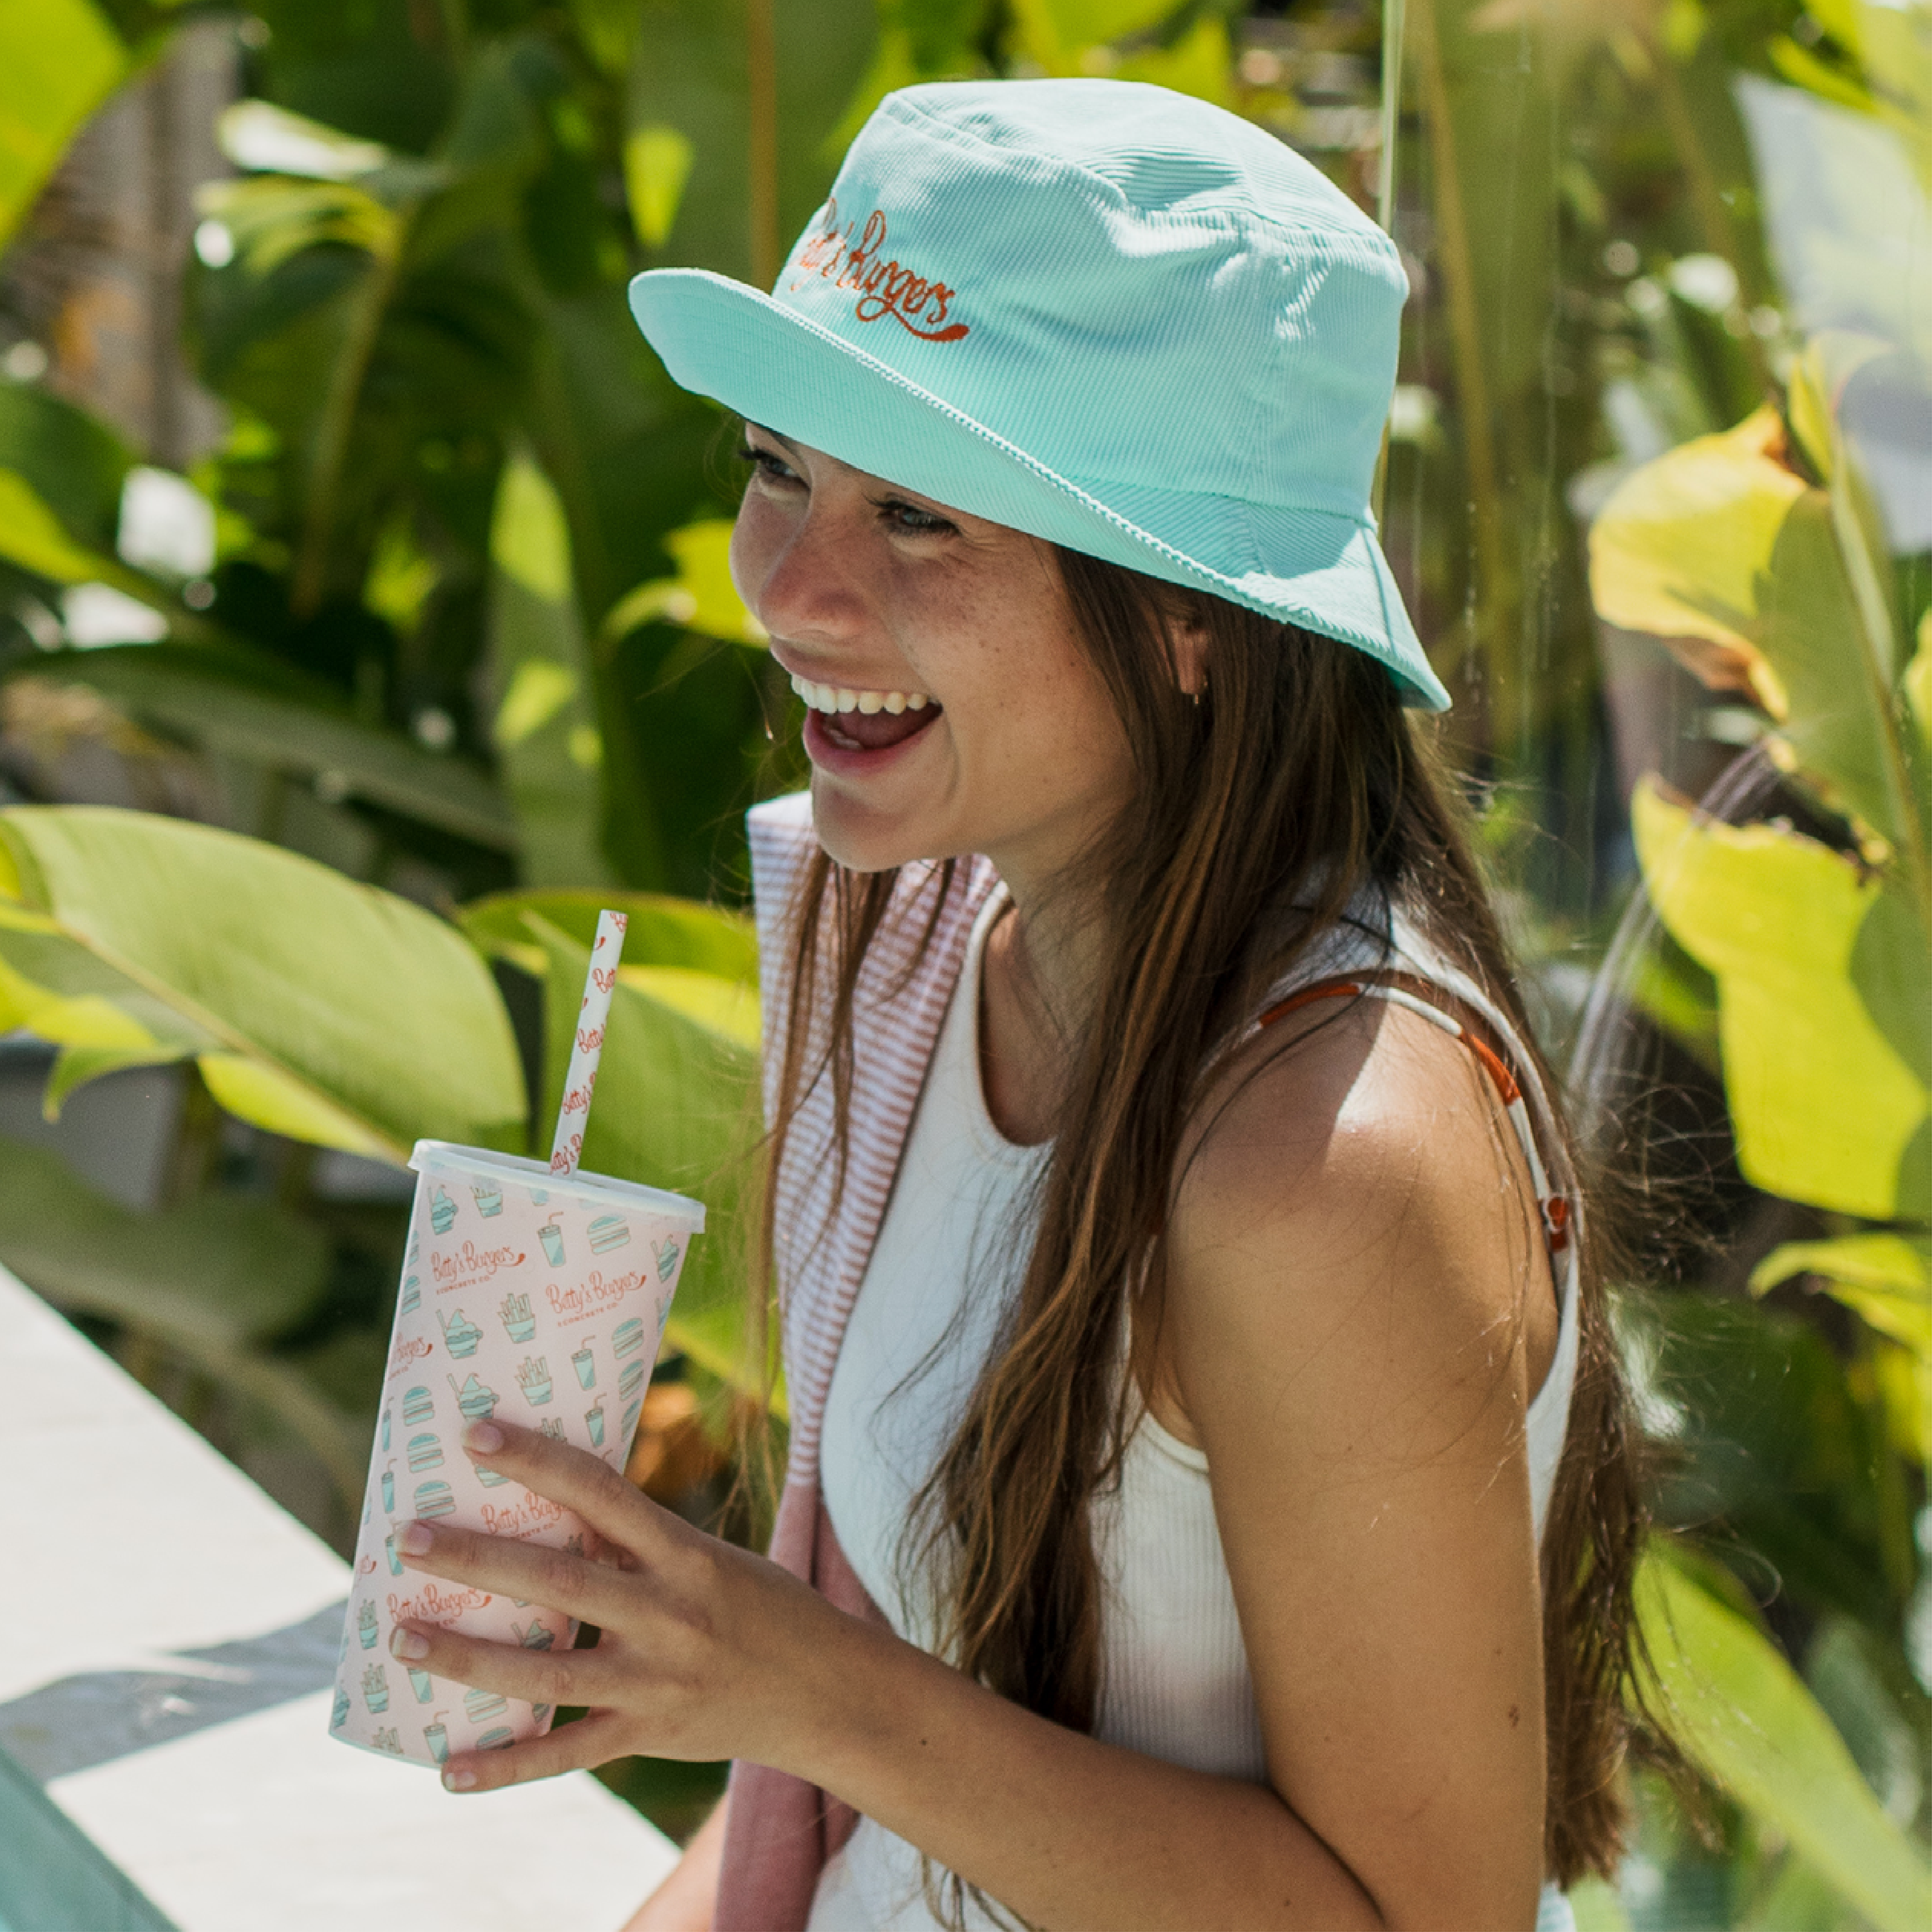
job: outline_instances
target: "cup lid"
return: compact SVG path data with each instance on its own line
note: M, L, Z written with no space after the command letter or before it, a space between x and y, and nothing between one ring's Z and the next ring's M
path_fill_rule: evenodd
M706 1212L703 1203L652 1186L580 1171L568 1177L556 1175L544 1162L482 1148L428 1139L416 1142L407 1166L420 1174L450 1172L496 1180L508 1178L522 1186L541 1187L554 1195L573 1197L587 1205L625 1207L634 1211L683 1221L694 1233L704 1232Z

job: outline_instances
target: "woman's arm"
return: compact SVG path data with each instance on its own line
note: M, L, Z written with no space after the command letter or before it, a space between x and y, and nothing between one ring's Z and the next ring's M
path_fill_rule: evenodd
M1212 1463L1216 1504L1264 1722L1271 1784L1251 1786L1186 1771L1063 1729L1006 1702L886 1631L841 1615L799 1581L658 1511L595 1459L524 1431L484 1424L472 1437L493 1465L579 1511L621 1556L610 1566L442 1528L412 1533L415 1565L555 1606L602 1628L596 1650L548 1657L422 1630L421 1660L439 1674L536 1701L592 1705L585 1721L512 1750L452 1760L447 1776L480 1789L640 1750L694 1757L746 1756L810 1778L1031 1920L1063 1932L1257 1926L1336 1932L1528 1932L1541 1877L1543 1748L1536 1567L1521 1436L1526 1395L1520 1314L1526 1255L1518 1206L1461 1050L1422 1022L1378 1016L1334 1026L1243 1089L1191 1167L1170 1230L1174 1378ZM1371 1052L1378 1023L1408 1051Z
M724 1837L727 1804L722 1799L686 1846L679 1862L622 1929L622 1932L710 1932L718 1892Z

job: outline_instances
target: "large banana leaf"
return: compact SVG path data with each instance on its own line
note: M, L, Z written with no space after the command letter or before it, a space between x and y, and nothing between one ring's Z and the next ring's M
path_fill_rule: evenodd
M1932 1162L1927 1160L1928 1071L1901 1020L1891 1024L1864 989L1901 986L1908 1018L1932 982L1916 921L1909 913L1874 924L1892 892L1822 844L1776 825L1734 828L1701 820L1647 780L1633 796L1633 830L1646 884L1664 925L1684 950L1718 979L1725 1082L1742 1172L1761 1188L1828 1208L1873 1218L1932 1214Z
M753 1392L762 1389L761 1367L746 1357L744 1285L748 1257L746 1209L755 1200L758 1059L754 1047L620 977L614 996L581 1159L586 1169L668 1188L702 1199L707 1209L707 1231L687 1262L667 1331L674 1342L706 1370ZM590 957L589 949L544 918L526 914L525 932L545 953L545 1092L536 1124L546 1142L560 1096Z
M256 1125L313 1142L400 1160L419 1136L502 1146L521 1142L527 1112L523 1080L508 1021L483 962L458 932L418 907L282 850L205 826L132 812L87 808L19 808L0 814L0 1022L24 1025L91 1056L89 1072L130 1060L194 1058L217 1100Z
M582 947L591 945L600 910L623 910L628 918L624 955L626 968L641 970L680 970L716 977L736 986L757 988L758 960L755 930L747 916L694 902L658 894L599 890L538 890L489 895L464 908L458 917L472 940L487 952L506 957L533 976L541 977L547 969L548 956L525 924L524 914L535 913Z
M1812 1869L1880 1932L1919 1932L1932 1921L1932 1867L1880 1804L1832 1723L1774 1645L1720 1587L1653 1544L1640 1570L1636 1595L1641 1626L1681 1743L1701 1768L1759 1820L1784 1837Z
M495 782L472 763L425 750L399 734L362 724L331 688L257 655L228 647L156 644L46 652L16 664L18 674L87 684L128 711L217 753L305 777L325 777L343 793L498 850L516 849L518 826Z
M81 124L119 83L128 69L128 52L112 26L88 0L18 0L0 11L0 244L11 236Z
M154 1214L133 1211L94 1190L55 1154L0 1137L0 1261L50 1301L67 1311L126 1322L196 1353L244 1349L288 1332L313 1311L325 1286L328 1245L315 1228L265 1202L207 1196Z

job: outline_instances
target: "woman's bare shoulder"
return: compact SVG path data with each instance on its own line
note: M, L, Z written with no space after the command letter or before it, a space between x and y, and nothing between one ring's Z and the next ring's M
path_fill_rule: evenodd
M1412 1384L1418 1396L1469 1374L1490 1377L1517 1339L1526 1340L1532 1361L1554 1346L1555 1308L1522 1162L1475 1057L1451 1034L1398 1005L1366 997L1312 1006L1246 1043L1216 1080L1186 1154L1168 1232L1166 1317L1174 1392L1193 1422L1237 1356L1287 1374L1320 1353L1329 1371L1358 1375L1384 1392Z

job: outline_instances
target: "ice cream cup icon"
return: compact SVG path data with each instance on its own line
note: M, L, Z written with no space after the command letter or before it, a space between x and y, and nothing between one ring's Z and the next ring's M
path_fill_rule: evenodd
M412 1272L405 1277L400 1292L399 1312L406 1314L416 1312L420 1304L420 1282L418 1276Z
M586 1413L586 1420L593 1447L601 1449L604 1445L605 1427L605 1414L602 1400Z
M658 1249L656 1258L658 1276L661 1282L668 1280L676 1266L682 1252L680 1244L674 1238L667 1238Z
M358 1640L362 1648L370 1650L374 1648L377 1632L377 1612L374 1603L365 1602L359 1607L357 1621Z
M434 1232L439 1235L447 1234L453 1226L457 1212L455 1203L442 1187L438 1186L431 1195L430 1220Z
M538 1228L538 1234L545 1254L552 1266L562 1267L565 1260L565 1250L562 1230L554 1218Z
M372 1664L365 1670L362 1682L365 1703L371 1714L380 1714L386 1711L388 1702L388 1689L386 1672L381 1665Z
M487 1183L482 1184L472 1184L471 1190L481 1215L487 1218L500 1216L503 1206L503 1196L500 1187L493 1184Z
M335 1691L330 1726L332 1730L340 1729L346 1721L350 1715L351 1706L349 1693L338 1686Z
M393 1513L394 1508L394 1478L392 1468L385 1468L380 1479L380 1490L382 1507L386 1513Z
M454 1311L453 1317L439 1315L438 1318L452 1357L460 1359L473 1355L483 1337L483 1330L469 1320L460 1308Z
M411 1666L407 1672L414 1695L419 1703L429 1702L432 1694L432 1680L429 1673Z
M385 1553L389 1570L393 1575L400 1576L404 1574L404 1566L396 1550L394 1538L392 1533L385 1539Z
M424 1385L414 1385L406 1392L402 1406L401 1420L406 1426L418 1426L434 1419L434 1403L432 1393Z
M590 1345L595 1338L588 1336L584 1342L573 1354L571 1359L581 1388L587 1391L592 1387L596 1378L595 1360Z
M491 1416L498 1400L496 1393L482 1383L472 1372L459 1388L453 1377L448 1378L456 1392L460 1409L465 1419L475 1421Z
M612 1334L613 1354L618 1358L634 1353L644 1345L644 1324L641 1318L634 1318L620 1324Z
M533 1619L527 1628L518 1626L513 1622L512 1628L517 1636L520 1648L533 1652L547 1652L554 1648L555 1634L538 1620Z
M442 1712L435 1713L435 1720L424 1728L423 1734L424 1742L436 1763L440 1766L446 1764L449 1754L446 1727L442 1721Z

